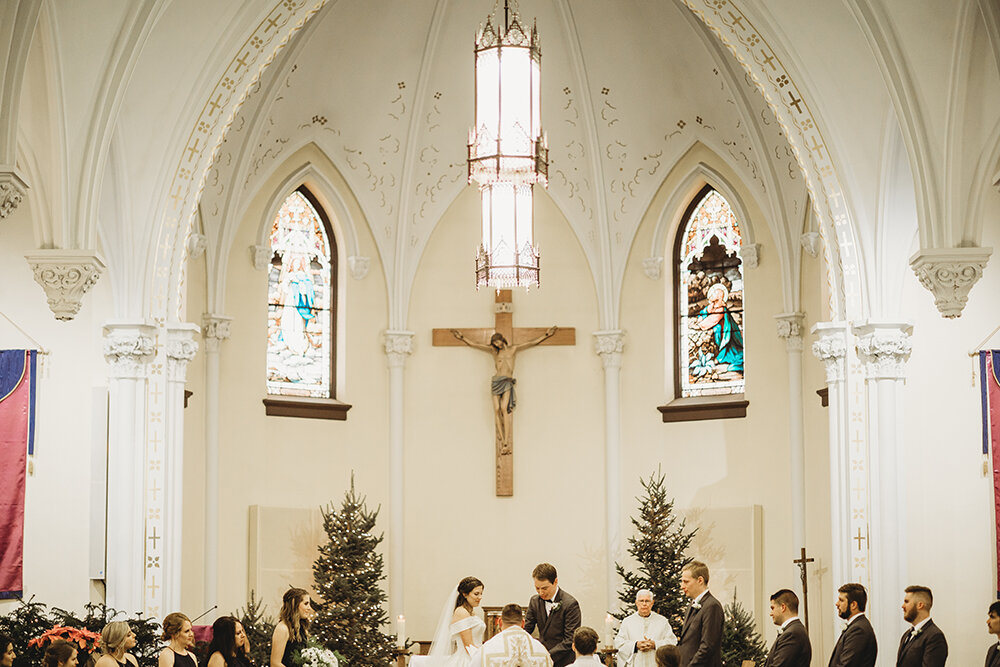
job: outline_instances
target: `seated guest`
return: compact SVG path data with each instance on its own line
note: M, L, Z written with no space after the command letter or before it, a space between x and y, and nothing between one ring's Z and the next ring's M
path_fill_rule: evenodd
M43 667L78 667L77 650L73 644L65 640L59 639L54 641L47 647L42 661Z
M642 589L636 593L635 603L637 611L623 620L614 641L614 646L617 650L617 663L619 667L653 667L655 661L654 655L657 648L669 644L677 645L677 639L669 623L665 617L653 611L654 595L649 589Z
M658 648L655 653L655 657L656 667L679 667L680 663L680 653L678 648L673 645L665 645Z
M598 644L599 638L597 633L594 629L585 626L581 626L574 631L572 642L573 649L576 659L572 664L578 667L593 667L595 663L598 665L602 664L599 657L595 654Z
M136 636L127 623L120 621L114 621L107 624L102 630L99 644L101 652L93 667L138 667L137 659L127 651L136 646Z
M213 637L207 651L208 659L207 667L248 667L250 663L248 652L248 642L242 626L238 620L231 616L224 616L217 619L212 626Z
M12 640L6 635L0 634L0 667L13 667L13 662L16 657L16 654Z
M194 646L195 639L192 623L187 616L179 612L174 612L166 616L163 621L163 630L162 639L168 642L168 646L161 651L158 658L158 667L197 667L197 658L188 649Z

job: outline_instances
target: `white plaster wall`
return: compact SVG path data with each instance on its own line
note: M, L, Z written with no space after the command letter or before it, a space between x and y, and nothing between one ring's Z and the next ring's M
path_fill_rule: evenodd
M1000 203L992 192L985 199L983 245L996 249L981 281L972 288L967 306L958 320L943 320L933 303L933 297L909 271L903 289L904 312L914 324L911 357L906 366L907 383L902 395L902 435L900 445L905 467L900 482L906 492L906 529L909 583L930 586L936 595L931 615L949 639L949 664L966 665L982 663L987 646L996 639L986 634L985 619L988 606L996 599L995 552L992 476L984 476L981 449L981 411L977 363L967 355L997 324L997 295L1000 291L1000 265L995 254L1000 246ZM985 347L1000 349L1000 335ZM903 593L890 603L899 606ZM899 633L905 628L900 612Z
M24 551L24 583L25 599L35 596L37 601L70 609L79 609L92 598L88 575L88 548L91 540L104 540L103 534L91 534L90 511L90 487L92 444L92 388L106 385L106 367L102 354L102 325L111 315L110 285L105 274L84 298L79 315L70 322L57 322L47 305L45 293L35 281L24 255L35 250L32 227L34 199L29 195L9 217L0 222L0 310L51 353L40 361L40 380L37 388L34 474L26 480ZM0 345L1 349L36 347L2 317L0 317ZM16 601L0 601L0 616L17 606Z

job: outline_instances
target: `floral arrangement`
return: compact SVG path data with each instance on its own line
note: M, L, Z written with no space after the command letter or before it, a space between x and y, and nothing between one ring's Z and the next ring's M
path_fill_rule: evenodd
M338 656L335 652L325 648L314 641L310 640L305 648L301 649L295 657L294 661L298 667L339 667L340 663Z
M77 646L81 652L92 653L96 648L101 637L98 633L82 628L66 626L55 626L28 642L28 646L40 648L56 640L65 640Z

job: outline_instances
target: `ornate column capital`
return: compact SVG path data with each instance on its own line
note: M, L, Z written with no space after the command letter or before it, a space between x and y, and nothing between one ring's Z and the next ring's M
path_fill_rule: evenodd
M204 313L202 319L202 333L206 341L206 350L212 352L217 352L222 341L230 338L232 318L227 316L218 314Z
M144 323L110 322L103 326L103 353L108 364L110 377L122 379L140 379L146 376L146 364L154 358L156 352L155 345L156 327Z
M79 311L83 295L95 284L105 268L105 264L95 251L85 250L42 249L25 256L33 272L35 280L41 285L47 297L48 304L57 320L67 321L72 320Z
M261 271L266 269L272 257L270 246L266 243L261 245L253 245L249 247L250 259L252 264L255 269Z
M399 330L385 330L383 339L385 354L390 368L403 366L407 357L412 353L414 332Z
M207 247L207 239L206 235L198 233L193 233L188 237L186 247L188 255L188 259L196 259L204 253Z
M649 257L643 260L642 264L645 275L652 280L657 280L661 277L664 258L661 255L656 257Z
M348 265L352 278L359 281L364 279L368 274L370 266L370 257L356 255L348 257Z
M973 285L982 277L983 271L992 252L992 248L968 247L940 248L923 249L911 257L910 264L921 284L934 295L936 307L945 318L958 318L968 300L968 294Z
M28 186L13 167L0 167L0 220L4 219L14 211L21 202L26 193Z
M803 329L804 313L798 312L780 314L775 316L778 337L785 340L786 350L790 352L801 352L803 348Z
M808 232L800 235L800 243L805 252L814 258L818 256L821 250L822 238L818 232Z
M747 244L742 246L739 252L740 257L743 261L745 267L751 269L756 269L759 265L761 246L758 242L753 244Z
M827 384L843 382L845 378L845 362L847 350L846 342L847 324L843 322L821 322L815 324L810 331L819 338L812 345L812 352L825 366Z
M601 357L604 368L621 368L622 364L622 357L624 349L625 333L623 330L608 330L604 331L599 331L594 333L595 351Z
M909 357L911 349L910 337L912 330L912 325L908 323L869 323L854 326L854 332L857 337L857 350L865 369L867 379L904 379L905 362Z
M198 326L192 323L179 323L167 324L167 342L166 346L167 366L167 379L171 382L178 382L183 384L186 378L187 365L195 356L199 347L196 338L200 330Z

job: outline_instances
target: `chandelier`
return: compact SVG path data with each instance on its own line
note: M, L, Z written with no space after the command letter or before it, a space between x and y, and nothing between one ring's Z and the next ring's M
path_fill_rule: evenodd
M539 254L533 240L532 187L537 183L547 186L548 155L547 140L541 130L540 111L540 50L537 26L526 32L509 0L504 0L502 24L497 19L497 6L477 33L475 46L475 126L470 130L468 145L468 181L479 183L482 203L482 240L476 256L476 286L502 289L539 284Z

